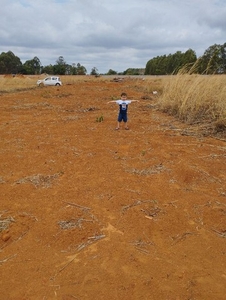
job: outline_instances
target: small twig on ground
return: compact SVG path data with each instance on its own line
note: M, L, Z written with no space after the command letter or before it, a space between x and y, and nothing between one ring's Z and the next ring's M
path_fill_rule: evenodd
M147 250L139 247L135 247L137 250L143 253L148 254L151 252Z
M123 206L121 210L122 213L132 207L140 205L146 203L156 203L156 200L151 200L143 201L137 200L139 201L136 201L133 203L129 205Z
M219 192L220 194L220 196L226 196L226 192Z
M67 266L71 264L76 258L77 255L75 254L73 258L66 264L65 263L64 267L62 267L52 278L51 276L51 280L54 280L58 274L62 272L63 270L67 268Z
M15 241L21 240L29 231L28 229L27 231L23 232Z
M171 205L176 208L178 207L173 203L179 202L177 201L179 200L174 200L176 201L173 201L163 204L165 206Z
M26 216L25 215L30 217L34 219L36 221L38 221L37 217L26 212L22 212L18 214L22 215Z
M77 251L78 252L85 248L85 247L90 245L94 243L94 242L103 238L105 238L105 235L96 235L92 237L90 237L89 236L88 241L87 243L83 243L81 244L77 247ZM76 253L70 261L66 264L52 277L51 276L51 280L54 280L58 274L62 272L65 269L76 259L77 255L78 254Z
M170 245L174 245L179 242L183 240L185 240L188 235L192 235L194 233L190 232L186 232L181 235L178 235L174 237L170 237L175 241Z
M221 205L226 206L226 204L222 203L218 201L216 201L217 206L218 205ZM226 193L225 194L226 196Z
M151 251L147 250L147 247L151 245L153 245L153 243L151 242L146 242L140 239L133 242L129 242L136 247L134 248L146 254L149 254L150 252Z
M6 262L17 255L18 254L13 254L15 255L12 255L9 257L5 259L0 261L0 264L2 264Z
M77 250L78 252L85 248L85 247L90 245L94 243L94 242L99 240L105 238L105 235L96 235L92 237L88 237L88 239L87 243L83 243L78 246Z
M89 241L90 239L94 240L98 240L106 237L104 236L106 235L94 235L96 236L88 237Z
M160 208L156 207L151 210L153 211L150 211L142 209L140 210L146 214L146 217L152 217L152 218L158 215L158 213L162 210Z
M91 208L83 206L73 203L65 201L61 201L72 206L78 207L79 208L83 210L90 210Z
M218 234L220 237L225 238L226 238L226 232L221 232L213 228L211 230Z
M138 175L149 175L158 174L164 171L168 171L169 170L165 168L161 162L160 164L152 166L152 167L145 169L141 169L141 170L134 168L126 170L127 172L132 173Z
M206 206L210 207L212 204L212 202L210 201L206 202L208 203L198 205L194 205L194 208L205 207Z

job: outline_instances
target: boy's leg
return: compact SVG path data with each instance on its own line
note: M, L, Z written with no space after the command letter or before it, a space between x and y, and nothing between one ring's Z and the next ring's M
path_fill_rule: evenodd
M123 117L119 112L118 119L116 130L118 130L120 128L120 124L122 121Z
M118 121L116 129L117 131L120 127L120 122Z
M127 123L128 122L124 122L124 127L127 131L129 129Z
M125 115L123 119L124 123L124 127L127 131L129 129L127 123L127 115Z

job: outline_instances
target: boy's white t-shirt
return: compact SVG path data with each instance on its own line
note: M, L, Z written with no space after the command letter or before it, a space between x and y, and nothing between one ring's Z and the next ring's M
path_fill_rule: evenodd
M116 100L116 102L117 104L122 106L122 110L126 110L126 106L132 102L129 100L123 100L119 99L121 100Z

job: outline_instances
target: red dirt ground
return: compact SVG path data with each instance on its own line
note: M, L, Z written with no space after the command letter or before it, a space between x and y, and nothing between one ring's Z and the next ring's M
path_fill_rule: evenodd
M0 190L1 194L0 227L0 300L46 300L50 299L75 300L99 299L108 300L138 300L223 300L226 296L226 145L225 141L209 137L204 137L196 130L156 110L154 97L146 97L146 81L129 79L121 82L97 79L87 80L60 87L47 87L21 92L0 95L1 110L0 129L1 134L0 157ZM140 102L129 105L129 130L115 131L117 112L117 104L106 104L110 100L119 97L122 91L127 92L130 99L139 99ZM96 122L102 114L104 122Z

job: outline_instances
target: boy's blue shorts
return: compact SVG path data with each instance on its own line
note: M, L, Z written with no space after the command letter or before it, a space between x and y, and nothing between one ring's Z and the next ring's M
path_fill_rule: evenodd
M119 113L118 118L118 122L124 121L122 122L127 122L127 114L125 114Z

